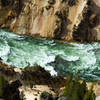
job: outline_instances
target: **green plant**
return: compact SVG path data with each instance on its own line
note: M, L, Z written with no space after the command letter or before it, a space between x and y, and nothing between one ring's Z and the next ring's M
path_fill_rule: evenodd
M79 77L80 73L78 72L75 78L73 78L73 74L71 73L69 78L67 80L66 86L65 87L63 96L68 97L69 100L95 100L95 94L93 90L93 87L94 85L91 86L90 90L87 89L87 86L85 81L84 81L81 83L79 79Z
M43 98L46 96L47 92L45 91L41 93L40 97Z
M33 82L31 80L29 83L31 90L33 87Z
M73 75L74 74L70 73L70 76L67 80L66 86L64 90L64 96L68 96L69 95L70 97L71 93L73 84L72 78L73 80Z
M92 84L92 85L88 92L86 92L86 93L83 100L95 100L95 93L93 91L93 85L95 84Z
M0 76L0 97L4 96L3 95L3 90L5 89L3 89L8 83L7 79L6 81L5 78L2 76Z

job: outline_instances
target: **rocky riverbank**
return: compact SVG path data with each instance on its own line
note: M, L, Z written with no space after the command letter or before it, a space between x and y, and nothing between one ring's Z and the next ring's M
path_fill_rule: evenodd
M47 100L48 99L43 99L43 98L41 99L41 94L42 92L43 94L45 90L46 92L45 94L47 97L48 98L48 96L53 98L59 98L58 94L60 94L64 92L62 91L66 85L67 78L64 78L60 76L54 76L52 77L49 73L49 72L44 70L44 69L39 66L31 67L27 67L23 69L19 68L11 67L13 66L8 66L4 64L1 61L0 64L0 76L4 76L6 80L8 80L10 85L12 86L11 84L15 83L16 84L20 84L18 83L22 84L18 86L22 86L19 88L19 92L23 98L27 98L24 100ZM95 82L94 90L97 99L95 100L99 100L98 97L99 99L100 92L99 90L100 86L98 81L96 84ZM88 89L91 88L92 83L90 82L88 82L87 85ZM57 100L66 100L64 99L54 99ZM11 100L16 100L14 99L13 99ZM53 99L49 99L51 100Z
M39 67L41 66L28 67L30 66L23 68L25 69L13 67L11 66L7 66L6 64L2 64L2 62L0 62L0 74L3 75L9 79L9 81L14 81L16 79L21 80L24 85L24 83L29 85L29 84L33 83L33 85L46 85L57 88L57 87L59 88L64 86L66 81L66 79L61 76L51 76L49 72L44 70L44 68Z

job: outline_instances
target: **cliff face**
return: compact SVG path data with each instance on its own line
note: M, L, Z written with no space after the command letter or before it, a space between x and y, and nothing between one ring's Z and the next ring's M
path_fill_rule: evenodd
M7 27L10 31L15 32L19 34L37 35L41 37L45 37L50 38L68 40L80 40L84 41L88 40L91 41L95 41L100 40L100 32L99 19L100 11L99 7L100 5L100 1L98 0L55 0L26 0L22 2L22 0L6 0L6 4L4 1L5 0L0 0L0 27L3 28Z
M74 27L75 31L74 29L73 35L73 38L77 40L90 42L95 41L100 41L100 0L88 0L87 5L87 7L85 7L82 14L83 18L79 24L78 27Z

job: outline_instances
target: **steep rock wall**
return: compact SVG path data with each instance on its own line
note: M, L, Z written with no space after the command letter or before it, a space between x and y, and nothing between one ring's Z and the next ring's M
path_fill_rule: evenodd
M23 2L22 3L21 0L15 0L13 3L14 6L16 4L17 7L19 7L19 9L15 10L16 17L15 15L11 15L14 11L12 10L14 7L9 6L8 12L7 10L5 10L5 7L1 7L1 11L3 9L6 11L6 14L4 14L0 13L3 16L6 16L6 18L4 18L2 17L0 20L2 20L0 24L1 24L1 27L9 27L9 29L13 32L17 32L15 33L22 34L37 35L43 37L53 38L58 39L71 40L72 38L72 32L73 26L77 17L78 17L79 11L79 7L83 2L85 0L27 0ZM9 20L7 18L13 16L13 18ZM20 11L20 14L16 13L19 11ZM14 2L18 2L17 4ZM18 6L21 5L22 5L23 6ZM20 1L21 3L20 5ZM81 14L81 11L80 12Z
M100 1L98 0L24 0L26 1L18 0L6 0L6 2L5 4L4 0L0 0L0 28L7 28L11 31L19 34L36 35L42 37L57 39L70 40L87 41L96 41L100 40L100 32L99 19L100 11L99 7L100 5ZM91 15L90 13L91 11Z
M74 27L73 38L76 40L85 42L84 41L90 42L95 41L100 41L100 0L88 0L87 4L87 8L86 6L83 11L83 16L82 14L83 18L80 23L77 27Z

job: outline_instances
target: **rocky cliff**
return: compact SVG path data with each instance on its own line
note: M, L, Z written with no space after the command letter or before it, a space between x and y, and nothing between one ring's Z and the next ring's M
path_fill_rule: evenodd
M23 0L0 0L0 28L7 28L12 32L14 32L20 34L34 35L42 37L65 40L70 41L68 40L87 41L99 41L100 39L100 0Z

